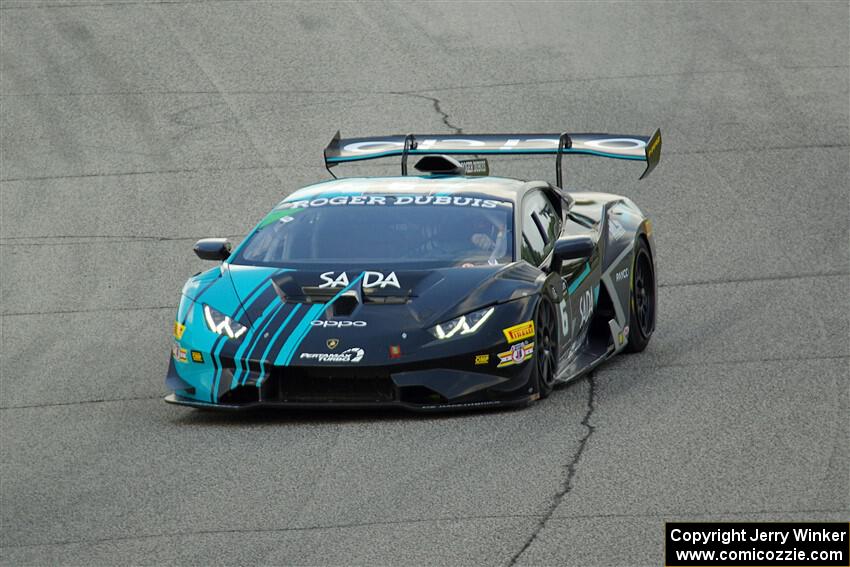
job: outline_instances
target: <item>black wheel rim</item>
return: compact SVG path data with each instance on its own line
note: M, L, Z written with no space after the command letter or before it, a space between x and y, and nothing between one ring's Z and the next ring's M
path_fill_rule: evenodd
M541 382L547 386L551 385L555 379L557 340L555 325L556 321L556 317L553 305L550 301L544 299L541 303L538 313L537 330L537 354L536 352L538 374Z
M654 326L655 292L654 277L650 260L647 254L642 250L636 261L634 281L634 291L635 313L637 318L637 322L644 337L648 337L652 333Z

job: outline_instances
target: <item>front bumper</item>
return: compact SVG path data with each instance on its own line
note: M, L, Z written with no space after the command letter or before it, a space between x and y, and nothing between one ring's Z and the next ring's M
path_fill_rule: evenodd
M267 379L262 381L260 386L250 382L225 391L216 401L200 399L190 389L180 389L187 384L180 379L171 361L167 383L177 391L164 398L169 403L207 409L242 410L265 407L312 408L332 407L339 408L360 408L393 407L421 411L467 410L477 408L524 405L540 397L531 379L534 364L528 363L517 367L510 373L498 374L439 367L405 366L359 368L332 366L303 366L273 367Z

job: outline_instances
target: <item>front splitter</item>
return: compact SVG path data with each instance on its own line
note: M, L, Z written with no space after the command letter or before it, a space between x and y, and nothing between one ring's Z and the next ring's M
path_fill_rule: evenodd
M181 397L173 393L163 398L166 403L204 409L234 412L264 409L369 409L394 408L420 412L437 412L468 411L477 409L522 407L540 398L538 393L512 400L498 401L487 401L425 405L413 404L395 401L391 402L282 402L264 401L241 404L226 404L205 402Z

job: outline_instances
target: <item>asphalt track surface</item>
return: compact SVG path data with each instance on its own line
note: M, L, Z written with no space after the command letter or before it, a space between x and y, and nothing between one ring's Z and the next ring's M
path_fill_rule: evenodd
M2 204L2 390L0 394L0 561L4 564L284 563L291 564L660 565L664 523L673 520L847 520L850 513L848 362L850 257L848 183L848 3L797 4L288 4L273 2L34 2L3 0L0 13ZM282 195L326 177L320 152L337 128L350 135L420 132L603 131L648 134L657 126L665 133L662 163L649 179L638 183L641 165L596 158L566 159L568 187L619 192L635 199L654 220L658 243L660 310L657 331L645 354L620 358L526 410L431 416L381 412L267 413L235 417L168 406L162 400L174 310L185 278L209 266L192 255L191 244L203 236L241 237ZM510 160L492 164L496 174L552 179L553 159ZM348 174L395 173L393 162L352 167Z

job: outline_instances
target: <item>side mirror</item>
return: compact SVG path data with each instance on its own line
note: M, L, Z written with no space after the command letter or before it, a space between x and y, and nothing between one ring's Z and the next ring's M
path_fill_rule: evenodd
M230 256L231 248L231 244L226 238L206 238L196 242L193 249L197 256L204 260L222 261L226 259Z
M558 260L563 261L585 258L589 258L592 254L594 249L594 241L588 236L572 236L560 239L556 241L553 254Z

